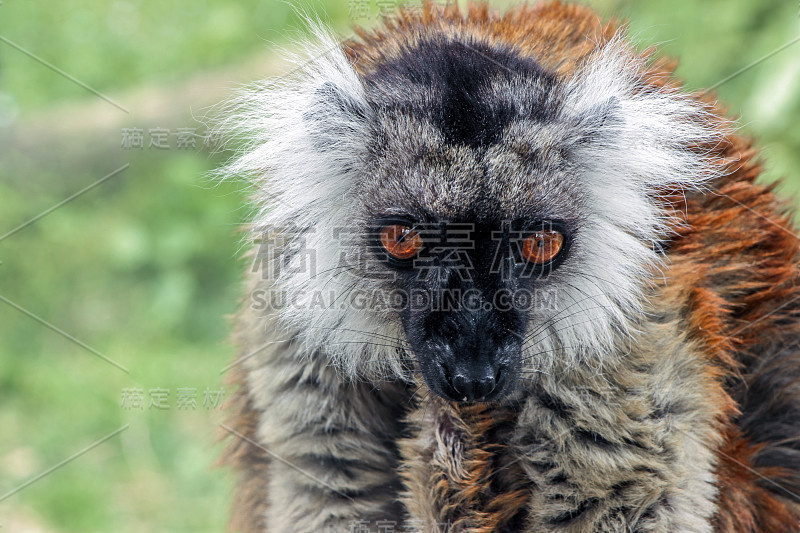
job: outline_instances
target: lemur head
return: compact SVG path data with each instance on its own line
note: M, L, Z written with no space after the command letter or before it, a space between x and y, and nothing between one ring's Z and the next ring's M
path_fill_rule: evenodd
M269 289L281 297L268 299L281 327L304 343L310 356L326 356L351 376L405 377L418 372L433 392L453 400L497 400L542 372L564 372L576 364L603 365L620 360L623 342L641 319L646 285L659 268L658 242L666 235L669 218L659 200L662 194L699 186L715 173L702 148L720 137L701 105L672 88L649 85L641 76L646 62L618 38L602 43L575 67L556 74L508 44L441 30L387 46L386 57L361 68L323 31L294 75L247 90L229 123L244 135L246 147L223 172L255 175L258 191L257 235L268 232L270 265L261 264Z

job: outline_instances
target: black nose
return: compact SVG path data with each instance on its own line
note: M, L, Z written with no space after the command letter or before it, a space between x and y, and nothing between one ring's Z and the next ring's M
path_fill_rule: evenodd
M489 400L500 390L505 378L504 367L495 369L488 366L480 368L460 368L444 372L449 386L446 393L452 400L461 401Z

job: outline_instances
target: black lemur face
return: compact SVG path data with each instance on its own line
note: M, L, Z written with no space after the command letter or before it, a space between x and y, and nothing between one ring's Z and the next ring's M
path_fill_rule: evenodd
M408 341L416 357L420 371L430 389L441 396L455 401L488 401L500 399L513 391L518 379L530 316L529 307L542 280L555 270L568 254L570 231L565 223L556 221L422 222L398 216L377 219L373 232L375 249L381 260L396 273L394 282L404 297L400 313Z
M545 143L535 148L512 133L518 124L541 124L543 133L557 103L552 98L553 78L534 63L500 50L447 42L423 44L400 60L388 64L366 82L378 116L372 149L374 170L364 192L373 220L374 243L406 299L400 314L405 332L425 381L435 393L453 400L496 400L510 393L518 382L531 314L524 304L533 300L529 295L540 288L541 281L567 257L571 231L565 221L573 217L577 195L571 194L571 181L559 179L560 150ZM523 95L497 89L501 86L522 87ZM539 176L541 187L531 187L534 174Z

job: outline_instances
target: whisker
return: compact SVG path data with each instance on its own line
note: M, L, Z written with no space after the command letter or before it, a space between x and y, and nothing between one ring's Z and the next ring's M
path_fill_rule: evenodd
M384 344L376 343L368 341L336 341L330 342L326 342L326 345L355 344L360 344L365 346L378 347L382 347L396 349L402 349L402 347L398 345L390 344Z
M551 353L556 353L563 352L569 350L576 349L576 346L559 346L556 347L532 353L524 354L521 360L523 362L531 359L536 356Z
M576 326L588 323L594 322L594 319L588 319L582 321L567 325L563 327L550 330L550 334L555 334L566 330ZM580 312L577 312L562 318L555 322L554 322L548 326L550 327L554 326L563 320L566 320L573 317L577 316L581 314ZM529 344L522 343L523 350L531 345L536 342L536 339L531 337L524 341ZM537 335L542 334L547 330L544 330L537 333Z
M592 307L588 307L574 312L568 315L560 317L557 320L547 319L532 332L526 335L523 342L527 342L533 340L535 336L540 334L555 325L563 321L581 314L587 311L598 309L607 309L609 306L594 306ZM592 319L587 321L593 321Z
M587 296L587 297L577 300L572 303L566 307L562 309L552 316L545 321L541 327L544 328L556 318L563 313L567 311L573 307L582 303L588 300L595 298L594 296ZM535 330L526 336L530 337L533 335L537 334L542 330ZM599 306L595 308L606 308L609 306ZM576 289L583 294L585 294L580 289Z

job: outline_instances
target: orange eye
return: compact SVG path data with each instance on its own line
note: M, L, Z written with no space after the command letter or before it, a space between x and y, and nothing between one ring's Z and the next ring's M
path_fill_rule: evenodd
M383 247L390 256L396 259L405 260L413 258L419 253L423 246L423 241L421 236L411 228L407 226L398 224L385 226L380 232L380 241Z
M536 231L523 240L522 251L522 257L526 260L534 264L544 264L554 259L562 249L564 245L564 235L557 231L551 230Z

